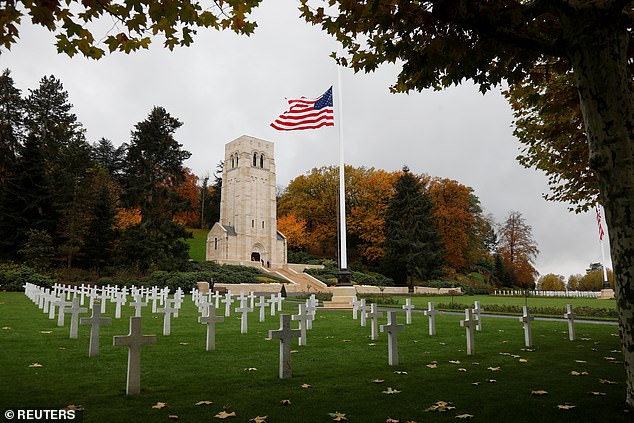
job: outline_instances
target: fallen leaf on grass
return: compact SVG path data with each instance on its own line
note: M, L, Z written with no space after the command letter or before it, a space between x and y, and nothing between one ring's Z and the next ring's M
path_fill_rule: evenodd
M614 357L605 356L602 358L608 361L613 361L617 359Z
M369 343L368 346L376 346L376 343Z
M385 381L382 379L374 379L369 382L373 383L382 383Z
M66 350L66 348L64 347L60 347L57 349L64 351L62 350Z
M2 330L11 330L11 327L5 326L6 327L2 327Z
M249 420L250 421L252 421L256 423L265 423L267 418L267 416L256 416L256 417Z
M604 379L599 379L599 383L603 384L614 385L618 383L616 382Z
M348 420L345 414L343 413L339 413L338 411L334 413L329 413L329 416L335 421L339 421Z
M544 390L533 390L532 392L531 390L531 395L538 396L543 396L548 394L548 392Z
M173 420L178 420L179 418L179 416L177 415L168 415L168 419Z
M300 386L303 388L309 388L313 387L309 384L305 384L307 383L303 384Z
M426 367L433 369L437 368L437 364L433 363L429 363L431 364L427 364Z
M499 355L508 356L512 355L511 354L507 352L500 352Z
M593 396L606 396L607 394L607 393L595 391L590 391L589 394Z
M300 352L297 350L292 350L289 352L294 353Z
M474 415L468 414L465 413L465 414L456 415L456 418L459 419L465 419L463 420L473 419L474 417Z
M585 360L575 360L576 363L587 363L587 361Z
M522 351L530 352L534 352L536 350L533 348L521 348Z
M440 342L439 344L444 346L447 345L445 342Z
M157 402L156 404L152 405L152 408L155 409L161 409L167 406L167 403L161 402Z
M519 358L522 356L518 355L511 355L512 358Z
M235 417L237 416L235 412L227 413L226 411L222 411L220 412L213 417L221 419L226 419L230 417Z
M385 422L388 423L399 423L400 421L401 420L395 419L390 418L392 417L388 417Z
M340 340L340 342L352 342L352 340L346 339L342 339L344 340Z
M459 368L458 371L463 372L467 372L467 369L465 368Z
M179 344L185 346L190 344L187 342L180 342Z
M527 359L521 358L518 360L520 363L527 363L528 361Z
M501 371L501 368L499 367L488 367L487 370L494 371Z
M282 399L281 401L280 399L280 404L283 405L291 405L291 400L289 399Z
M570 374L573 376L580 376L587 375L590 374L586 371L582 371L580 372L572 370Z
M478 381L477 382L473 382L472 385L477 386L478 386L482 383Z
M561 404L557 406L558 409L563 410L570 410L576 407L575 405L569 404Z
M257 371L257 368L253 367L248 367L250 368L246 368L243 370L248 371Z
M30 368L34 368L43 367L43 365L39 363L33 363L28 366Z
M458 360L450 360L449 363L454 364L460 364L460 361Z
M51 331L40 331L40 333L45 334L50 334L53 332Z
M408 374L407 371L394 371L395 374L406 375Z
M382 391L382 393L387 394L396 394L401 392L401 391L391 388L393 387L388 387L386 391Z
M208 400L201 400L194 404L197 406L204 405L208 405L213 404L213 402Z
M491 383L495 383L498 381L494 379L488 379L487 382Z
M63 410L85 411L84 410L83 406L79 405L70 404L63 408L65 409Z
M439 412L445 412L455 408L452 404L452 403L444 401L437 401L437 402L433 404L424 411Z

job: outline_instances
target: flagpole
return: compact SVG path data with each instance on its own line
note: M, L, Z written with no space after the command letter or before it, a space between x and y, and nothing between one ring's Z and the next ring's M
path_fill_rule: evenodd
M339 231L340 229L339 238L340 243L339 248L339 260L340 268L338 276L338 282L337 286L351 286L351 275L347 268L347 244L346 240L347 236L346 221L345 192L345 177L343 123L343 107L341 83L341 72L339 64L337 70L338 83L337 84L337 100L339 112L338 126L339 128Z
M597 203L596 207L597 219L599 223L600 239L601 252L602 256L603 280L603 289L610 289L610 285L608 279L606 262L605 253L604 240L603 242L604 233L602 227L601 220L600 207L598 203Z

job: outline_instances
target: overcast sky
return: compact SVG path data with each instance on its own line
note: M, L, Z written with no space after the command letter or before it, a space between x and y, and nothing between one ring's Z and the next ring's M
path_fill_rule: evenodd
M0 55L0 68L10 68L15 83L26 97L44 75L53 75L62 81L76 114L87 130L87 138L92 143L104 136L117 145L128 142L133 125L145 119L153 106L162 106L185 124L176 132L176 138L193 156L185 163L199 176L212 175L219 161L224 159L224 144L244 134L275 142L275 154L278 185L286 186L290 180L317 167L338 164L338 129L330 128L308 131L279 132L269 127L269 122L286 109L285 97L317 97L333 84L337 106L337 69L329 54L339 47L328 35L300 19L295 2L263 1L254 16L259 26L250 38L227 32L200 31L194 46L170 51L162 47L159 38L150 50L129 54L114 54L97 61L56 54L53 35L39 28L22 25L19 43ZM388 88L396 80L397 66L384 66L373 74L355 74L349 70L342 70L342 85L345 161L349 165L372 167L393 171L407 165L414 172L454 179L474 189L486 213L491 213L497 222L502 222L511 210L521 212L532 229L540 252L535 266L541 274L554 273L565 275L584 272L590 262L602 261L595 213L576 214L568 212L566 204L547 202L541 196L547 189L546 177L540 172L520 166L515 159L521 144L512 136L512 112L498 89L483 95L470 82L439 92L428 91L391 95Z

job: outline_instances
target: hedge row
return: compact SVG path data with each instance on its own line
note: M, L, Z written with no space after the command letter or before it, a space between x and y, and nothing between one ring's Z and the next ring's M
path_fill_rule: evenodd
M616 309L600 308L582 306L574 308L574 313L578 316L598 318L617 318L618 314ZM511 305L487 304L483 306L485 312L496 313L522 314L522 306ZM541 315L557 317L562 317L566 311L564 307L529 307L530 313L534 315ZM468 308L473 307L469 305L456 303L450 304L440 303L436 305L436 309L463 311Z
M393 280L377 273L365 273L353 271L351 273L353 283L362 285L383 286L393 286L394 284ZM303 272L307 273L323 282L329 286L333 286L337 284L337 278L339 273L339 269L335 267L329 266L322 269L307 269Z
M29 283L35 284L42 287L50 288L56 281L51 277L38 273L32 268L26 266L4 263L6 264L0 264L0 290L7 291L23 291L26 284Z

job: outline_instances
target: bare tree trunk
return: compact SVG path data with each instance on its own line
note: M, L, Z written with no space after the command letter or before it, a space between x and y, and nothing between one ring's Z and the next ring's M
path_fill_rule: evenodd
M570 28L586 28L580 32L568 34L568 54L573 66L579 90L582 111L588 135L590 164L598 176L601 201L605 209L611 244L611 253L614 269L620 332L627 380L627 404L634 408L634 103L632 95L632 81L627 62L628 35L617 19L600 25L586 25L578 20Z

